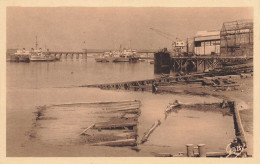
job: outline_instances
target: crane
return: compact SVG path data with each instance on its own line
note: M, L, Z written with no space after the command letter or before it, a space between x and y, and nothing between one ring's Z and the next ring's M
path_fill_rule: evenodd
M149 29L158 33L158 34L164 37L173 42L174 39L173 38L174 36L165 32L160 31L160 30L152 28Z
M165 32L163 32L159 30L154 28L150 28L150 30L154 31L160 35L164 37L172 42L172 46L174 54L175 55L181 55L182 51L185 46L185 43L183 41L179 40L180 39L176 37L176 39L172 39L175 37L173 35ZM177 41L174 41L175 40Z

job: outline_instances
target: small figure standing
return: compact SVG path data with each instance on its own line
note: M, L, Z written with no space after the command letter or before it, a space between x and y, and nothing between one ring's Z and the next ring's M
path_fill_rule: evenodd
M157 87L158 85L154 82L152 85L152 93L156 93L157 91Z

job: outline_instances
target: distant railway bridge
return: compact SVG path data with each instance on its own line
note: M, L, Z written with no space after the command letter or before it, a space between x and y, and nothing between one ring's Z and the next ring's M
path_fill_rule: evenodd
M54 56L59 56L72 57L72 59L75 55L77 59L79 56L86 57L90 54L103 54L104 52L108 52L113 50L85 50L85 49L82 51L49 51L49 55L50 54ZM155 50L140 50L136 52L140 54L143 53L141 54L145 54L147 55L152 53L152 54L156 52Z

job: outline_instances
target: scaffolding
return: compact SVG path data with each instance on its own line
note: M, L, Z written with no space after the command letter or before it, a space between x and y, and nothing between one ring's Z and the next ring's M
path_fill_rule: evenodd
M224 22L220 33L220 52L222 56L239 56L252 57L253 55L253 20L236 20L238 21Z

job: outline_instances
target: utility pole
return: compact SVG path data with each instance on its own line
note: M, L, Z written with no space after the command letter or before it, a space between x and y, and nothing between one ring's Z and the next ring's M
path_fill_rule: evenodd
M187 56L189 56L189 47L188 36L187 39Z
M86 41L84 39L83 44L84 44L83 49L84 53L83 51L84 54L84 57L87 58L87 52Z

